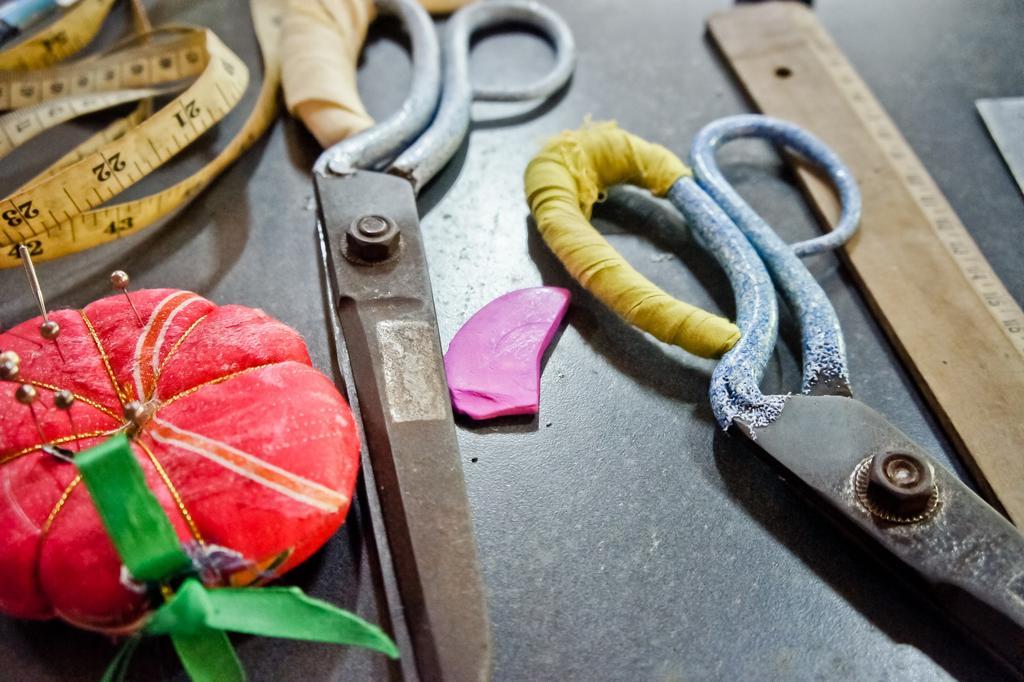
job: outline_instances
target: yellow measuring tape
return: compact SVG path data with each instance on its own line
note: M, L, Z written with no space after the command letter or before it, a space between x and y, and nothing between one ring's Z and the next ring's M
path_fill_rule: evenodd
M0 54L0 109L13 110L0 118L0 158L47 129L85 113L170 92L180 92L171 102L150 116L146 103L95 134L0 202L0 268L19 266L17 244L25 244L35 260L46 261L81 251L139 231L170 214L205 187L246 150L269 128L277 113L277 92L280 82L279 29L287 0L251 0L250 5L265 74L253 109L240 130L211 162L190 176L161 191L131 201L108 205L109 200L158 168L215 125L240 101L250 81L247 66L209 30L192 27L166 27L142 34L106 53L65 64L57 64L82 48L94 37L116 0L83 0L36 36Z

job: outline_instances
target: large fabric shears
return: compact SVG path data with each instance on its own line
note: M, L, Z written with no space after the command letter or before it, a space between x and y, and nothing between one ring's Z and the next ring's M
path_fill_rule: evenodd
M799 258L835 248L852 236L859 220L860 198L856 184L841 160L816 138L792 124L762 116L744 115L714 121L697 134L691 150L692 172L667 150L608 126L565 134L551 143L534 159L526 173L527 195L541 234L574 276L602 300L654 335L708 357L722 357L711 377L710 401L721 427L736 426L779 473L854 540L868 548L902 579L931 598L936 607L1020 675L1024 672L1024 535L881 414L851 397L843 334L828 297ZM666 198L682 213L702 244L724 269L734 289L739 335L725 320L673 300L630 269L585 220L596 197L609 186L624 182L641 185ZM765 139L817 166L833 182L842 208L834 231L790 246L728 184L715 162L715 150L729 141L749 137ZM764 395L758 387L776 342L778 325L777 288L800 323L804 381L800 395Z
M351 405L362 425L365 490L393 633L401 651L405 678L480 680L490 675L490 638L487 611L445 376L429 276L418 219L416 195L456 152L469 130L472 100L513 101L544 98L559 90L570 78L574 62L574 40L562 18L538 3L508 0L467 5L449 18L442 51L429 15L413 0L376 0L377 11L399 17L410 37L413 63L412 87L403 105L390 118L325 150L314 166L319 232L329 297L340 324L334 335ZM549 39L556 51L555 67L540 81L522 88L478 88L470 82L468 70L469 40L474 31L510 22L531 26Z

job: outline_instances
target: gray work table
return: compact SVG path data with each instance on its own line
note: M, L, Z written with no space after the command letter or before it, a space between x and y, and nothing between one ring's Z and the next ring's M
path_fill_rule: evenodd
M624 128L685 155L693 134L708 120L750 109L704 32L705 15L730 5L724 0L549 1L573 26L579 49L578 71L566 91L540 108L481 106L469 143L419 199L443 343L485 302L512 289L542 284L567 286L574 296L565 328L545 363L540 416L480 424L459 420L461 453L493 623L495 679L993 679L1005 674L845 540L769 472L742 441L716 429L705 396L712 364L663 345L623 324L571 281L529 224L521 183L523 168L546 136L593 118L617 120ZM974 111L975 98L1024 94L1020 49L1024 4L1011 1L829 2L816 4L818 14L929 169L1013 295L1024 300L1024 202ZM333 372L315 236L310 168L319 150L295 120L282 117L258 144L190 205L161 227L92 252L39 266L52 307L81 306L108 292L107 273L126 268L136 287L182 287L216 301L260 307L302 332L318 367ZM855 394L964 474L943 434L838 259L825 255L809 262L837 308L846 332ZM729 284L671 211L638 192L618 191L596 212L596 223L640 271L681 298L732 315ZM7 679L97 679L116 650L102 638L58 623L37 624L0 618L0 668ZM356 649L236 636L237 650L254 681L386 678L384 660ZM789 239L818 231L789 173L765 145L737 144L723 152L724 168L745 196ZM377 621L373 580L355 509L342 532L287 580ZM393 25L372 31L359 79L371 113L384 116L404 98L410 70ZM480 43L474 54L475 77L526 79L550 64L550 51L535 37L500 34ZM154 8L154 22L185 21L210 26L252 65L256 47L239 3L172 0ZM75 132L63 131L19 150L0 170L4 191L57 155ZM790 391L799 386L798 343L784 311L781 342L764 381L770 391ZM138 651L132 677L183 679L168 641L152 641ZM20 271L2 271L0 317L5 327L35 314ZM221 148L244 114L237 113L154 182L179 177ZM123 6L101 39L113 41L125 19Z

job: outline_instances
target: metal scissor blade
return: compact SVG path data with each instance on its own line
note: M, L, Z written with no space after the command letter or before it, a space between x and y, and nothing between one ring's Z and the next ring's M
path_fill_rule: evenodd
M976 100L976 106L980 113L990 134L1001 153L1005 162L1016 181L1020 190L1024 194L1024 97L982 99Z
M334 303L340 321L361 412L363 431L402 603L420 676L426 679L481 680L490 677L491 662L489 621L444 371L431 290L412 187L406 180L380 173L359 171L341 176L315 174L315 182L326 249L328 277L339 299ZM362 219L399 230L400 238L393 256L373 263L352 251L350 229Z
M794 396L788 400L780 416L769 426L756 429L751 441L780 473L838 525L908 583L933 601L940 610L1018 674L1024 677L1024 536L1007 520L878 413L855 399L833 396ZM900 467L906 464L930 467L934 486L928 486L920 514L893 506L908 500L913 469ZM885 479L879 482L870 468L872 458L890 453L895 467L878 473L889 473L899 489L892 490ZM739 424L749 436L752 429Z
M317 218L317 235L321 254L320 263L324 278L326 300L331 311L329 333L336 354L339 388L349 404L360 436L360 459L361 467L358 485L358 499L364 531L371 560L375 565L384 608L380 615L387 620L382 625L391 635L401 653L397 666L400 679L412 682L419 682L415 657L403 608L397 578L384 524L382 509L365 436L358 397L355 392L350 359L337 316L333 312L338 301L328 256L329 246L322 222Z

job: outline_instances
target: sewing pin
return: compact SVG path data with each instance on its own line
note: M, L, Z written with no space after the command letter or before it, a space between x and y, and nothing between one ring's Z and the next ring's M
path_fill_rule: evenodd
M73 437L77 436L71 409L75 401L75 395L69 390L64 389L57 391L54 395L54 404L56 408L67 413L69 422L71 427L71 433ZM77 450L80 446L77 445L77 438L75 438L76 446Z
M116 270L111 274L110 279L113 288L122 292L127 300L136 319L139 326L144 328L144 324L136 308L127 291L130 281L129 275L124 271L120 270Z
M46 440L34 408L34 403L38 398L38 392L36 388L30 384L21 384L15 392L15 399L20 403L27 406L30 411L41 441L45 442Z
M132 438L139 433L152 416L152 413L149 407L139 401L130 401L124 405L124 415L129 424L126 432L129 437Z
M0 354L0 380L7 381L15 381L20 373L20 357L13 351L5 351Z
M44 322L40 325L40 334L44 339L53 341L63 363L64 357L57 340L60 333L60 325L54 320L49 320L44 298L29 250L23 243L17 246L19 256L23 264L29 284Z

